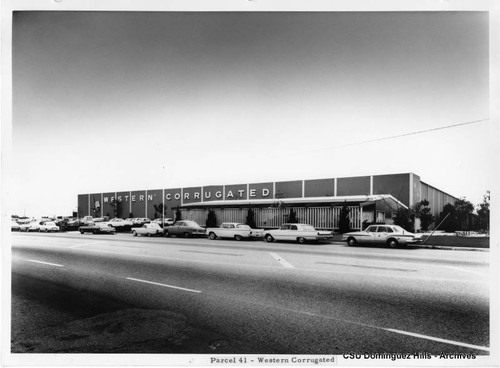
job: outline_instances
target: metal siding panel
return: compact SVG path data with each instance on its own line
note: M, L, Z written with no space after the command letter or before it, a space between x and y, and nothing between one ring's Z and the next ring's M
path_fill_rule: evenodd
M370 177L365 175L364 177L360 177L338 178L337 181L337 196L362 195L369 195L370 191Z
M144 189L139 191L132 191L131 194L131 209L132 217L133 217L139 218L146 217L146 211L145 204L146 196L145 198L146 193Z
M155 190L147 190L146 197L146 217L152 220L156 218L161 218L164 210L163 203L163 190L159 189ZM167 217L169 216L164 216Z

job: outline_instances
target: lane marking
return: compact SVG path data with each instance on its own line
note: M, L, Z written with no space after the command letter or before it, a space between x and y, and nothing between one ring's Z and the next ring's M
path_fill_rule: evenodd
M285 260L277 254L272 252L268 253L283 266L283 267L291 269L292 269L296 268L291 264Z
M425 335L408 332L394 329L386 328L381 328L385 330L396 333L410 336L423 339L440 342L453 345L465 347L473 349L481 350L490 352L490 348L481 346L464 343L456 341L439 338Z
M201 293L201 291L197 290L189 289L171 285L154 282L150 281L133 278L129 277L124 277L127 279L133 281L145 283L154 285L159 286L176 289L180 290L185 291L196 293Z
M47 265L59 267L64 267L63 265L52 263L40 261L36 260L26 259L26 261Z
M475 271L462 268L458 267L450 266L443 266L450 269L461 271L463 272L467 272L478 275L485 277L489 277L483 273Z
M417 272L417 270L409 269L392 268L388 267L365 266L361 265L345 264L341 263L325 262L315 262L316 264L320 264L335 265L351 267L366 268L372 269L387 270L391 270L407 272Z
M305 315L313 317L317 317L331 320L370 328L389 332L413 337L453 345L490 352L490 348L488 347L465 343L457 341L451 340L420 334L405 331L401 330L371 325L360 322L352 321L323 315L311 312L297 310L289 308L278 307L281 310ZM249 303L263 307L276 309L277 305L269 305L261 303L253 302L249 302Z

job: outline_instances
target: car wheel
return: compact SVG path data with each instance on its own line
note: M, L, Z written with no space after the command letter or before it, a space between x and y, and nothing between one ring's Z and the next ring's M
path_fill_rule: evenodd
M137 232L135 231L132 232L134 237L138 236L137 235Z
M151 233L147 233L147 237L151 237Z
M301 244L304 244L305 242L305 238L301 237L299 237L298 239L297 237L297 242Z
M347 244L350 246L356 246L357 244L357 242L355 238L351 237L347 239Z
M97 234L97 231L95 230L92 231L93 234Z
M84 231L82 230L79 231L81 232L79 233L84 234Z
M240 241L244 238L240 235L235 235L235 240Z
M188 238L190 236L189 232L186 232L183 234L185 238Z
M164 232L164 236L166 237L170 237L168 236L170 235L168 230L165 230Z
M215 233L214 232L210 232L209 234L209 238L210 240L214 240L218 238L217 237Z
M395 239L389 239L387 243L387 245L391 248L397 248L399 246L399 242Z
M268 234L265 236L265 240L270 243L271 242L275 241L273 240L275 239L271 236L273 235Z

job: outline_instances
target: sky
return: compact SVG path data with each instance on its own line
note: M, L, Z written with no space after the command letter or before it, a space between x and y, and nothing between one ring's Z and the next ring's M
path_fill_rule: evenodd
M77 195L85 193L246 183L414 172L425 182L453 195L478 204L498 173L493 156L497 143L489 118L489 56L488 13L482 12L89 12L16 12L13 21L13 57L12 182L13 214L37 217L44 215L70 215L77 208Z

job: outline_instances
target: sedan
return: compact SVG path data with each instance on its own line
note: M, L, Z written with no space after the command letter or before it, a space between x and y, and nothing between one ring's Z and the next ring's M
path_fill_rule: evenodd
M314 241L325 240L333 238L332 232L328 231L322 231L316 230L313 226L308 224L294 223L284 223L279 229L269 230L264 231L264 237L267 242L271 242L275 240L297 241L298 243L303 244L307 241Z
M164 231L158 224L154 223L147 223L149 224L145 224L141 227L132 229L132 232L133 236L142 235L150 236L155 235L160 235L164 233Z
M12 220L11 221L11 231L20 231L20 226L16 221Z
M43 232L57 232L60 230L59 226L56 225L55 222L51 221L47 221L49 222L45 222L41 225L40 226L40 231Z
M29 223L25 223L20 225L20 231L30 232L31 231L40 231L40 227L39 223L35 222L31 222Z
M167 236L173 235L180 236L188 237L193 236L205 236L205 229L199 225L195 221L187 220L181 220L176 222L172 226L165 227L164 231L164 235Z
M86 225L80 226L78 230L82 235L86 232L90 232L94 234L114 234L116 233L116 229L110 225L105 223L99 222L95 222L97 223L91 223Z
M401 245L417 244L422 242L422 238L420 235L416 235L396 225L371 225L363 231L345 233L342 237L342 241L346 241L349 246L355 246L358 244L364 244L387 245L388 247L395 248Z

